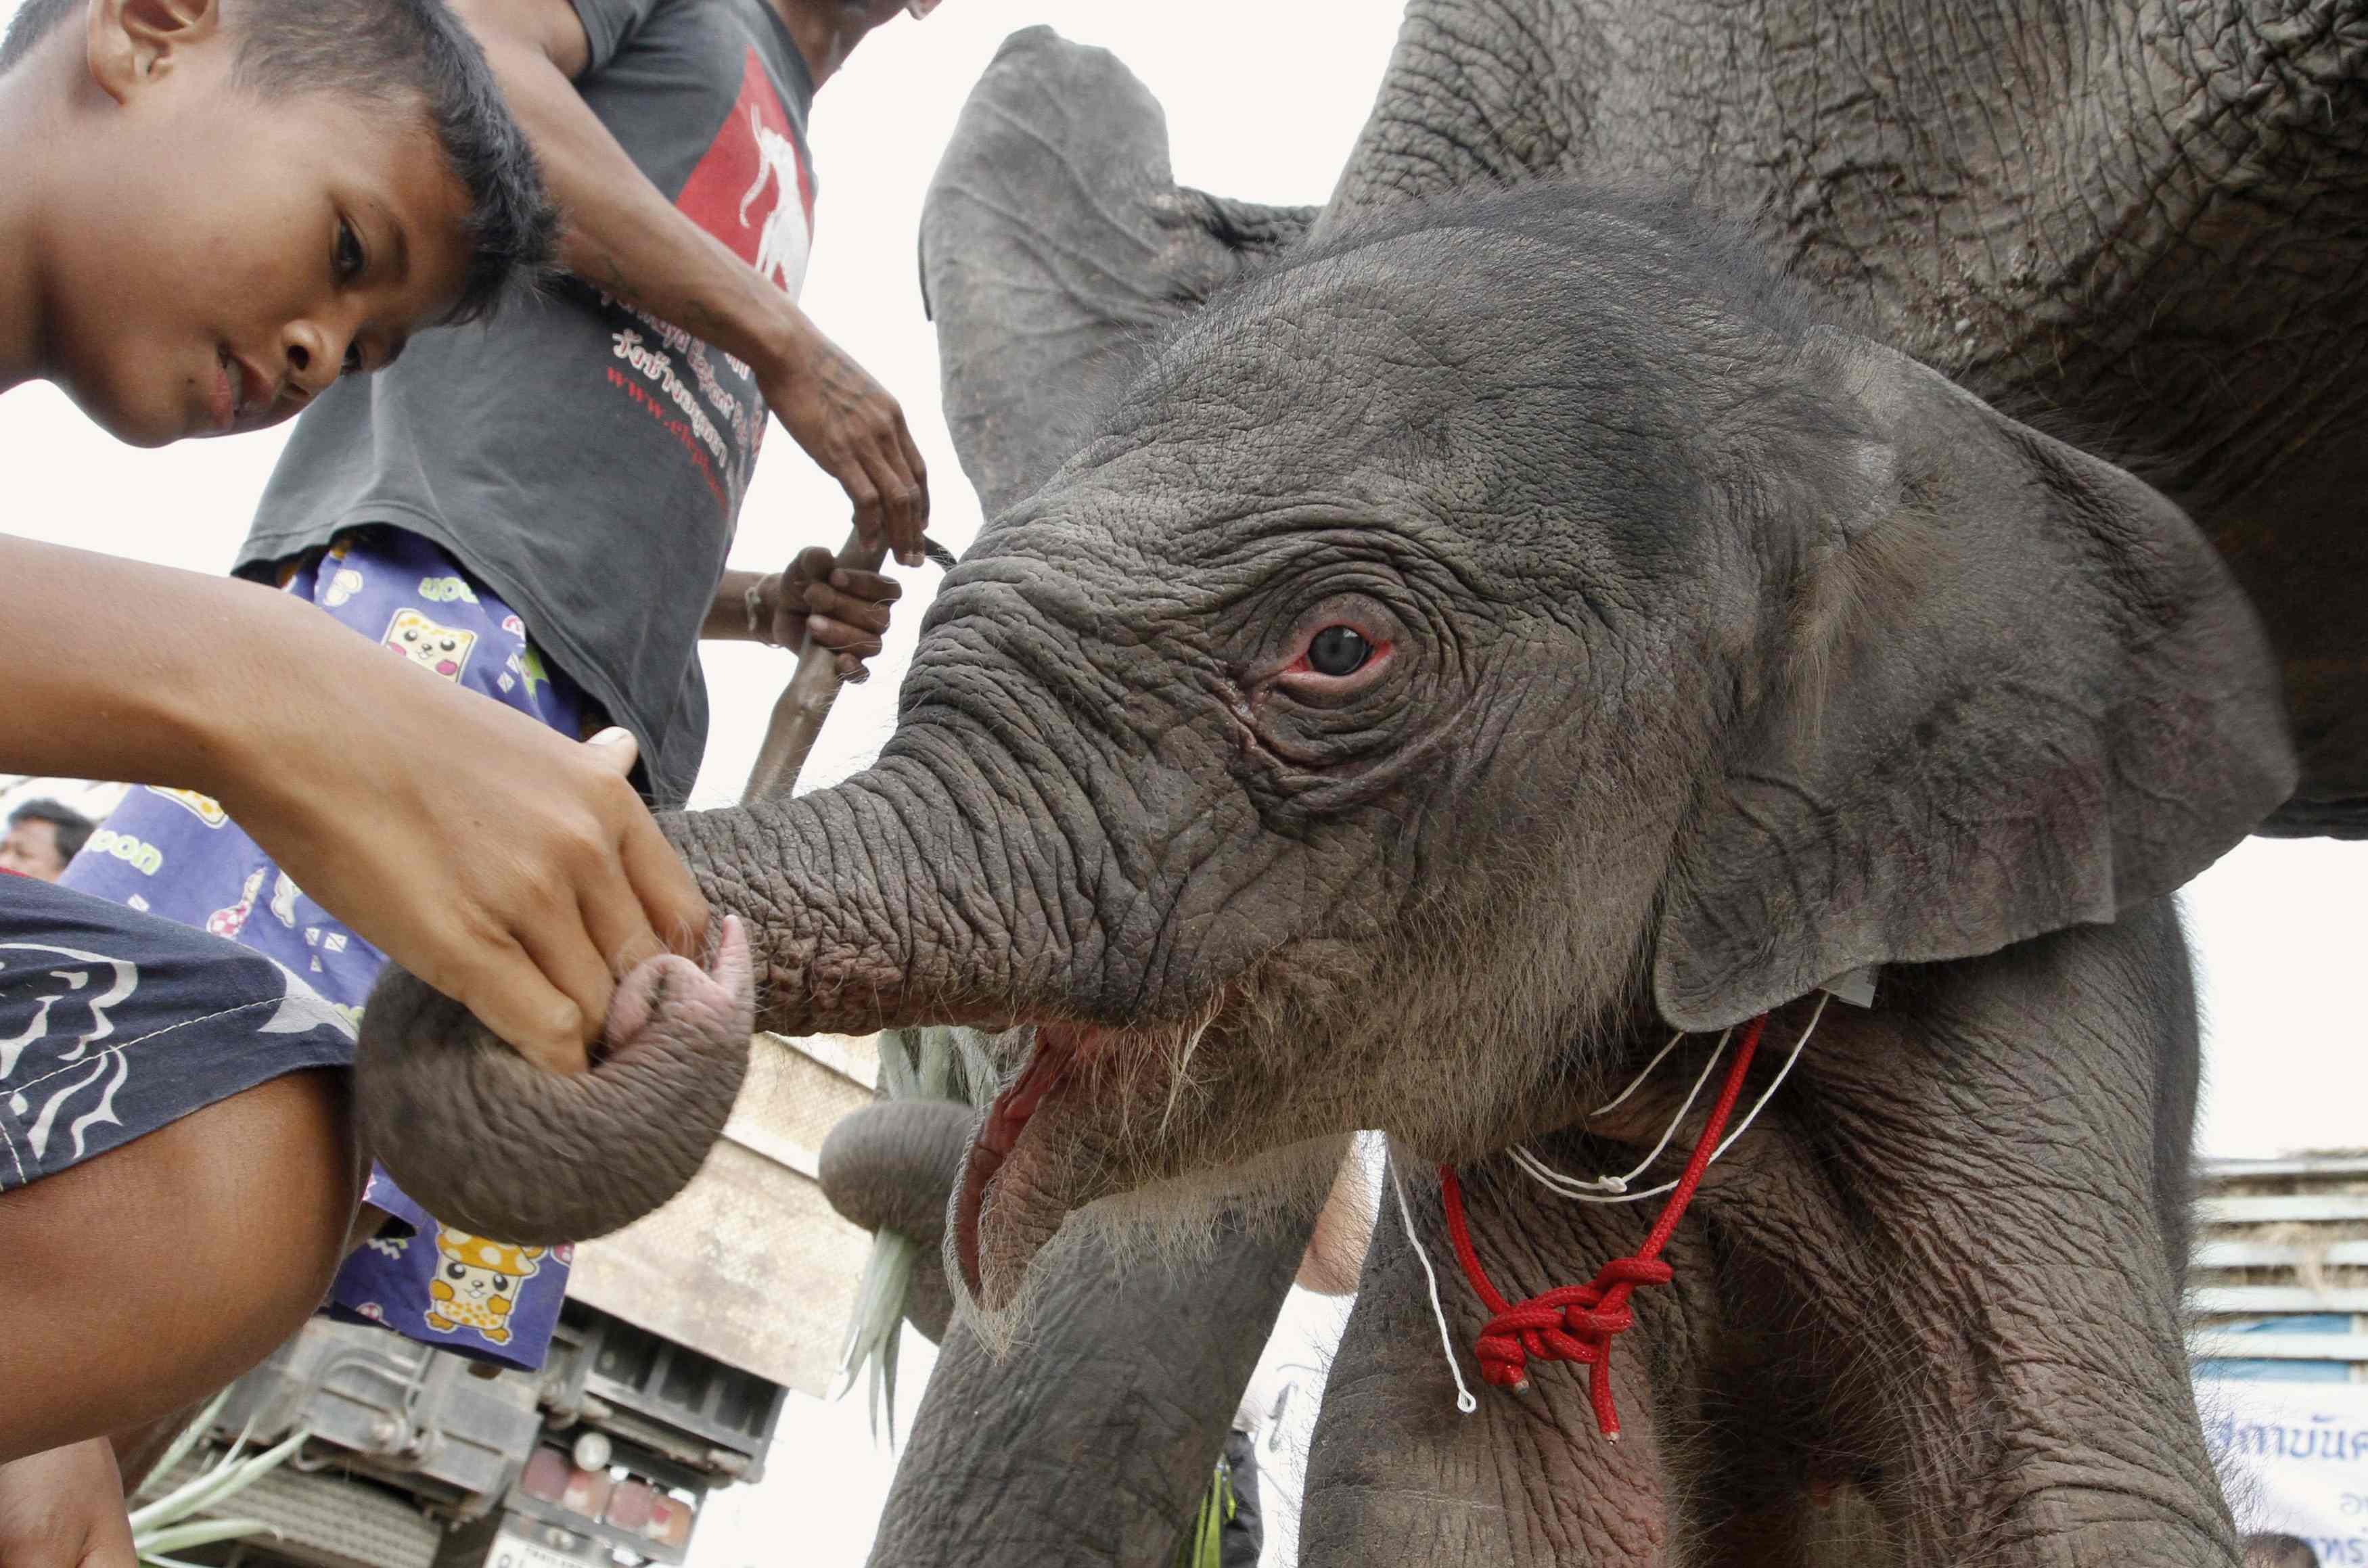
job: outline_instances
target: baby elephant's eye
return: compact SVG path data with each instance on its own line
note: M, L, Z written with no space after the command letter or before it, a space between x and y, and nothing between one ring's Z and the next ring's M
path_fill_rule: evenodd
M1337 677L1349 676L1362 666L1372 653L1372 645L1362 634L1344 624L1325 627L1315 634L1309 647L1307 657L1310 667L1321 675Z

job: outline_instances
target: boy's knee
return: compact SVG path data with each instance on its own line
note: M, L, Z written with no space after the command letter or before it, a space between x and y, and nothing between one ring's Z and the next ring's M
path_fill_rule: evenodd
M343 1256L360 1186L342 1072L291 1073L198 1111L104 1155L0 1198L0 1275L11 1282L0 1298L0 1381L20 1393L0 1408L0 1460L131 1426L206 1396L250 1368L302 1324L323 1297Z

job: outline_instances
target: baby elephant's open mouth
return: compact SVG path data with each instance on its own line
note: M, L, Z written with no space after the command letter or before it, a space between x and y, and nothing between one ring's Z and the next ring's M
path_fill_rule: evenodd
M1163 1102L1173 1111L1177 1092L1190 1076L1194 1049L1211 1032L1206 1018L1189 1024L1148 1025L1126 1028L1076 1023L1041 1023L1027 1033L1030 1054L1020 1073L991 1104L969 1151L954 1205L951 1230L956 1263L973 1301L993 1312L1015 1299L1033 1256L1053 1239L1070 1211L1156 1176L1138 1161L1154 1152L1141 1142L1142 1132L1165 1119L1155 1112Z
M979 1226L988 1191L1003 1170L1028 1123L1046 1098L1065 1082L1085 1036L1105 1032L1085 1026L1042 1025L1033 1029L1030 1058L1019 1077L995 1099L967 1156L953 1216L956 1254L964 1283L973 1299L991 1308L1001 1303L987 1301L979 1263Z

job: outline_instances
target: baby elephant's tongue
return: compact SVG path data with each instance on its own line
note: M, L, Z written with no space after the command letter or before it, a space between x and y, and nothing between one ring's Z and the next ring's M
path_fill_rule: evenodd
M980 1263L980 1221L989 1189L1003 1172L1025 1128L1045 1097L1064 1082L1073 1053L1073 1030L1043 1025L1036 1030L1030 1059L1019 1077L996 1098L977 1133L966 1161L954 1210L955 1252L962 1279L973 1299L991 1311L1006 1303L1016 1289L1024 1263L1017 1269L997 1271L994 1301L989 1299ZM1008 1210L1019 1197L1008 1178L997 1191L998 1211Z

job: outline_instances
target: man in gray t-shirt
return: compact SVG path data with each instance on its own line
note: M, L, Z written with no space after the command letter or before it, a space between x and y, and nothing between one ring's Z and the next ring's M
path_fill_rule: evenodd
M878 647L894 586L867 574L832 583L812 551L785 575L725 574L724 562L769 409L850 494L859 520L916 565L928 507L924 468L894 402L815 329L795 305L811 241L815 182L804 131L812 96L869 31L904 7L886 0L459 0L532 137L568 221L567 278L544 306L515 312L490 328L424 335L384 372L336 385L302 415L264 496L237 570L268 582L341 536L376 528L422 536L517 611L544 665L639 740L648 791L661 806L686 799L703 747L709 715L695 647L701 632L795 642L810 607L817 640L845 651L848 674Z

